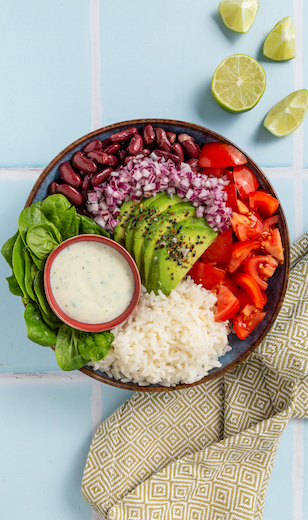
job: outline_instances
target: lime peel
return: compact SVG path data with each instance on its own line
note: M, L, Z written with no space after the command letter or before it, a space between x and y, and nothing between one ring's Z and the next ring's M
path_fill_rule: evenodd
M298 128L303 121L308 107L308 93L306 89L302 89L293 92L279 102L269 111L264 120L263 124L266 129L276 136L280 137L288 135Z
M214 72L211 85L212 94L217 103L224 109L230 112L240 112L252 109L257 104L264 92L266 85L266 78L265 73L261 65L253 58L244 54L234 54L224 59Z

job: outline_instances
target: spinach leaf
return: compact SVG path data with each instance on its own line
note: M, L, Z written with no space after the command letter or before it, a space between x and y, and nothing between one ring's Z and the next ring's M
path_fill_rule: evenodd
M79 226L79 233L82 234L94 234L101 235L105 236L109 238L110 234L90 218L84 215L80 214L78 214Z
M34 263L38 270L42 270L44 269L45 261L46 261L45 259L41 259L36 256L29 248L28 251L31 257L33 263Z
M23 296L23 293L18 283L14 274L10 275L12 276L6 278L6 279L8 283L9 289L11 293L17 296Z
M46 260L49 254L62 242L62 238L58 230L55 225L50 222L47 223L35 225L30 228L27 232L26 237L26 241L27 245L30 249L38 258L42 260Z
M1 249L1 253L11 268L12 268L12 258L13 248L19 234L18 230L14 235L5 242Z
M77 218L77 212L75 207L71 205L67 198L61 194L56 194L48 196L42 203L41 209L45 216L57 227L61 234L64 241L65 240L73 236L77 235L79 230L79 222Z
M25 271L24 276L25 288L28 294L33 301L37 301L37 300L34 289L34 280L36 275L39 271L37 267L33 262L29 252L26 248L24 251Z
M13 273L25 299L25 300L30 299L25 286L25 257L24 252L25 246L21 238L20 233L17 238L13 247L12 259L13 269Z
M86 357L90 360L97 361L106 357L109 352L114 336L112 333L105 331L107 332L88 334L84 333L84 336L80 336L79 347L80 354Z
M45 215L40 209L43 202L39 201L32 204L28 207L22 210L19 216L18 222L18 226L20 234L25 245L26 243L26 235L28 231L32 226L40 224L45 224L49 222Z
M45 314L41 307L40 311L42 316L42 318L44 321L50 328L55 329L59 329L63 322L55 315L51 309L50 308L50 312L47 314Z
M44 276L43 271L37 271L34 278L33 282L33 286L35 294L35 298L34 299L38 302L39 306L43 312L47 315L50 315L52 312L46 297L44 287Z
M27 335L30 340L43 346L52 346L55 344L57 336L56 332L46 324L43 320L38 306L35 302L32 302L27 304L25 309L24 316L27 328Z
M79 351L78 345L81 332L64 324L59 328L55 345L55 355L58 363L61 369L66 371L78 369L86 365L89 359L82 356Z

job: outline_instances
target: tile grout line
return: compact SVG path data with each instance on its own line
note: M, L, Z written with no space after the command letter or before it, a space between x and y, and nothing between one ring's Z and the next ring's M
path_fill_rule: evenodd
M304 419L294 419L292 423L293 429L293 447L292 470L293 505L292 520L304 520L303 512L304 482Z
M91 48L91 130L93 131L102 127L103 108L101 104L101 66L100 43L100 0L90 0L89 8L90 12L90 26Z

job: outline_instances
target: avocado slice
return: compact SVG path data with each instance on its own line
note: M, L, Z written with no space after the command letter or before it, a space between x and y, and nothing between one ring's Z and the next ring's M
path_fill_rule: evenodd
M158 202L161 198L165 198L167 193L161 192L154 196L147 198L142 199L135 207L127 223L125 230L125 246L128 251L133 255L133 246L134 232L139 226L141 222L144 218L149 213L154 217L159 212L157 208ZM147 209L151 206L151 210ZM154 200L156 202L153 204Z
M146 287L148 292L152 290L157 294L160 289L167 296L184 277L193 265L215 238L217 234L208 224L205 218L198 218L191 216L175 225L169 233L164 235L157 243L155 248L150 266Z
M191 202L183 202L181 199L181 202L166 210L158 217L156 221L152 221L152 223L144 240L142 245L141 256L142 260L141 267L141 275L144 283L146 286L149 271L155 248L158 241L163 237L165 233L168 234L174 225L188 217L195 216L195 209Z
M132 251L137 265L140 271L142 260L142 247L145 237L149 234L151 234L151 228L153 223L155 224L162 214L169 210L175 205L176 205L183 200L176 195L172 197L165 193L163 197L153 197L151 203L145 208L142 220L138 222L138 225L133 232L132 243Z
M134 209L137 204L137 202L133 200L128 200L122 204L120 212L120 217L119 222L115 228L114 231L114 240L119 243L124 242L125 236L125 228L130 217Z

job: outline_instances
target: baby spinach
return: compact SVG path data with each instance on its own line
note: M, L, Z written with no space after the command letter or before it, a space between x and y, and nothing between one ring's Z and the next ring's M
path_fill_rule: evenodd
M26 243L30 250L40 259L45 260L53 250L62 242L62 238L60 233L56 226L50 222L47 223L35 225L30 228L27 232L26 237Z
M12 258L13 272L15 276L17 282L23 294L23 297L25 302L29 300L29 296L26 289L25 284L25 263L24 250L25 246L19 233L13 247Z
M14 235L5 242L1 249L1 253L11 268L13 267L12 259L13 249L15 243L19 235L19 231L17 231Z
M71 204L66 197L61 194L56 194L51 197L47 197L42 203L41 208L42 211L49 221L53 223L57 228L60 232L63 240L77 235L79 231L79 221L78 221L76 208L73 206Z
M23 293L18 283L14 274L10 275L12 276L6 278L6 279L8 283L9 289L11 293L17 296L23 296Z
M105 331L107 332L88 334L84 334L84 336L80 338L79 345L79 350L82 355L90 360L97 361L104 358L108 353L110 349L114 337L112 333Z
M24 318L26 323L27 329L27 335L30 340L43 346L52 346L55 344L57 336L56 331L47 325L42 318L42 316L38 305L34 302L29 302L26 306L24 314Z
M22 240L26 246L26 236L27 232L32 226L40 224L44 224L49 222L45 215L40 209L42 202L39 201L22 210L19 216L18 223L18 227Z
M25 267L24 280L25 284L25 288L29 296L33 301L37 301L37 300L34 289L34 280L37 273L40 272L36 265L34 264L30 255L29 251L25 249L23 252L24 256Z

